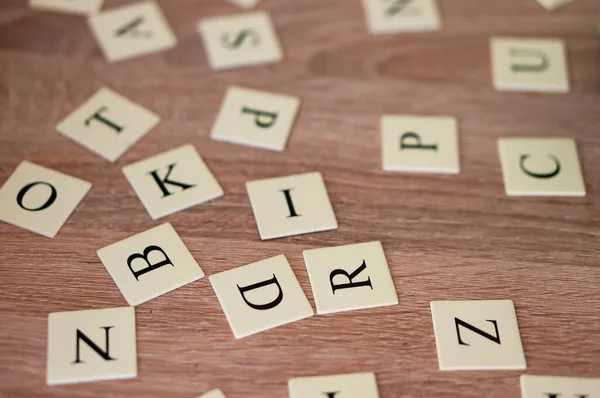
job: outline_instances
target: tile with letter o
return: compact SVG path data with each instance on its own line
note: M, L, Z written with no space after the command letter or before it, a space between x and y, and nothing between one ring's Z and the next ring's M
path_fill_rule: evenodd
M572 2L575 0L537 0L545 9L550 10L554 10L554 9Z
M86 148L112 162L116 160L134 144L154 127L160 120L159 116L108 88L104 87L98 91L90 98L59 123L56 128L59 132L75 141Z
M301 377L289 379L288 386L290 398L379 398L376 378L374 373L356 373L350 374L309 377Z
M27 161L22 161L0 190L0 220L45 236L53 238L57 233L87 193L91 187L91 183L35 164Z
M156 219L224 195L222 189L192 144L189 144L151 157L127 166L123 168L124 174L152 218Z
M284 255L280 255L213 275L209 277L210 281L227 318L234 335L238 339L276 327L313 316L314 312L299 284L290 265Z
M51 313L48 317L47 371L47 384L52 385L82 382L133 378L137 376L137 362L135 312L133 307L122 307L116 308Z
M196 398L226 398L226 397L222 391L223 390L218 389L214 389L209 392L198 397Z
M323 314L398 304L398 299L382 246L379 241L307 250L303 252L304 258L311 284L318 314Z
M89 15L99 12L104 0L30 0L29 3L30 7L43 10L50 10L68 13Z
M596 398L600 397L600 378L565 377L547 376L521 375L520 381L522 398Z
M431 302L431 308L440 370L471 370L526 369L526 363L513 302L509 300L483 300L479 301L437 301Z
M512 196L585 196L586 192L575 141L570 138L502 138L498 143L500 157L506 194Z
M300 100L296 97L237 87L230 87L227 92L221 108L213 126L211 135L213 139L278 151L283 151L285 147L300 105Z
M261 239L264 240L315 232L337 229L338 225L320 171L303 174L246 182L246 187L254 214Z
M228 0L229 2L238 6L245 9L249 9L254 7L258 4L260 0Z
M362 0L367 22L368 30L372 33L377 34L428 31L438 30L441 29L441 19L438 10L436 0Z
M126 300L133 307L157 297L202 278L204 273L174 229L169 222L153 228L98 250L97 254Z

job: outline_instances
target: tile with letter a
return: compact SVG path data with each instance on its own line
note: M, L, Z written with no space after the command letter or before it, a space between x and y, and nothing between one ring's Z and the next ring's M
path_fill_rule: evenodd
M157 3L153 1L144 1L108 10L91 16L89 20L89 25L105 56L109 62L115 62L162 51L174 47L177 40Z
M569 92L569 81L566 52L564 43L557 39L532 39L493 37L490 42L491 50L493 82L496 89L500 91L563 92Z
M133 378L137 376L137 362L135 312L134 307L121 307L104 309L50 313L48 318L47 373L47 384L52 385L92 381L122 379Z
M324 314L352 310L392 305L398 304L398 299L381 243L377 241L373 242L307 250L303 252L304 257L313 292L318 314Z
M87 15L97 13L100 9L104 0L29 0L29 6L36 9L57 11L61 12Z
M208 60L212 68L216 70L278 62L284 57L281 48L272 20L267 12L258 11L256 12L226 16L213 17L201 20L198 25L198 29L203 41Z
M226 397L222 391L223 390L218 389L214 389L207 393L196 398L226 398Z
M600 398L600 378L565 377L547 376L521 375L520 381L522 398Z
M585 196L586 192L575 141L570 138L502 138L498 143L506 194L512 196Z
M428 31L437 30L441 29L441 21L437 7L436 0L363 0L363 7L366 15L367 25L370 32L376 34Z
M283 151L285 147L290 133L301 101L296 97L237 87L229 87L219 113L213 126L211 135L213 139L278 151Z
M112 162L116 160L134 144L154 127L160 120L159 116L106 87L101 89L58 124L56 128L59 132L75 141L86 148Z
M247 182L246 187L254 214L261 239L264 240L315 232L337 229L338 225L320 172L314 172L303 174Z
M526 369L526 363L513 302L509 300L495 300L485 301L437 301L431 302L431 308L440 370L473 370Z
M227 318L234 335L238 339L276 327L313 316L314 312L294 274L292 269L284 255L280 255L216 274L209 277L210 281Z
M218 183L192 144L184 146L165 152L127 166L123 168L124 174L152 218L156 219L216 198L223 195L223 191Z
M27 161L22 161L0 190L0 220L45 236L53 238L57 233L87 193L92 186L89 182L37 165Z
M98 250L97 254L126 300L132 306L138 305L190 283L202 278L204 274L187 248L169 222L153 228Z
M289 379L288 386L290 398L379 398L376 378L374 373L357 373L355 374L349 374L325 376L307 377L301 377Z
M229 2L238 6L245 9L249 9L254 7L258 4L260 0L228 0Z
M575 0L537 0L545 9L550 10L554 10L554 9L572 2Z

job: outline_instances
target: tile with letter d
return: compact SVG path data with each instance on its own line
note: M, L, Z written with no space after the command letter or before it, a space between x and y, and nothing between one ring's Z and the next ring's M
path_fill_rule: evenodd
M441 21L437 7L436 0L363 0L363 7L366 15L367 25L370 32L376 34L426 31L439 30L441 27Z
M184 146L165 152L127 166L123 168L124 174L152 218L156 219L216 198L223 195L223 191L218 183L192 144Z
M375 373L356 373L350 374L309 377L301 377L289 379L288 386L290 398L379 398L378 390Z
M233 332L237 339L309 317L313 316L314 312L294 274L292 269L284 255L280 255L216 274L209 277L211 283Z
M229 2L238 6L245 9L249 9L254 7L258 4L260 0L228 0Z
M600 397L600 378L565 377L547 376L521 375L520 381L522 398L596 398Z
M506 194L512 196L585 196L586 192L575 141L570 138L502 138L498 143Z
M226 397L222 391L223 390L218 389L214 389L209 392L198 397L196 398L226 398Z
M213 126L211 135L213 139L278 151L283 151L285 147L295 119L301 101L296 97L237 87L229 87L219 113Z
M102 6L103 0L30 0L29 3L30 7L38 9L56 11L68 13L81 14L87 15L97 13Z
M311 284L318 314L323 314L398 304L398 299L381 243L379 241L341 246L307 250L303 252L304 258Z
M93 381L133 378L137 376L137 362L135 312L133 307L121 307L104 309L50 313L48 318L47 373L47 384L51 385Z
M261 239L264 240L315 232L337 229L338 225L320 172L302 174L247 182L246 187L254 214Z
M526 363L513 302L509 300L479 301L437 301L431 302L431 309L440 370L471 370L526 369Z
M166 223L148 230L98 250L97 254L126 300L133 307L157 297L202 278L204 274L170 223Z
M59 132L75 141L86 148L112 162L116 160L134 144L154 127L160 120L159 116L108 88L104 87L98 91L90 98L59 123L56 128Z
M57 233L87 193L91 187L91 183L35 164L27 161L22 161L0 190L0 220L45 236L53 238Z
M554 9L572 2L575 0L537 0L545 9L550 10L554 10Z

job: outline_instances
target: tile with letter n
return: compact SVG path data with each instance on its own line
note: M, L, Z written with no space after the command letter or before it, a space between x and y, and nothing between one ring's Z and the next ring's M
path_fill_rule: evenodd
M50 313L48 318L47 373L47 384L52 385L92 381L122 379L133 378L137 376L137 362L135 312L134 307L123 307L94 310L90 310Z
M201 395L198 397L196 398L226 398L226 397L222 391L223 390L218 389L214 389L205 394Z
M98 250L97 254L126 300L131 306L136 306L164 294L202 278L205 275L174 229L169 222L153 228Z
M378 34L409 32L431 31L440 29L442 25L437 6L436 0L362 0L368 28L371 33Z
M600 378L567 377L547 376L521 375L520 381L522 398L596 398L600 397Z
M356 373L354 374L347 374L326 376L306 377L300 377L289 379L288 383L288 387L290 398L379 398L378 390L375 373Z
M440 370L473 370L526 369L525 357L521 342L514 304L511 300L483 300L479 301L437 301L431 302L431 309Z
M104 0L30 0L29 3L30 7L37 9L64 12L66 13L81 14L87 15L97 13L100 9Z
M258 4L260 0L227 0L227 1L240 7L245 9L249 9L254 7Z
M320 172L302 174L247 182L246 187L254 214L261 239L264 240L315 232L337 229L338 224L330 202L322 176Z

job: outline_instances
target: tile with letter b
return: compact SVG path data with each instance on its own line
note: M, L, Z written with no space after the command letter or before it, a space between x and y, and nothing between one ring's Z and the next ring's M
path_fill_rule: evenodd
M570 138L502 138L498 143L500 157L506 194L512 196L585 196L586 192L575 141Z
M600 378L565 377L547 376L521 375L520 381L522 398L596 398L600 397Z
M235 336L238 339L276 327L313 316L314 312L294 274L292 269L284 255L280 255L226 271L210 276L209 279Z
M105 380L124 379L137 377L137 362L135 312L134 307L121 307L104 309L50 313L48 318L47 373L47 384L52 385Z
M392 305L398 304L398 299L381 243L376 241L372 242L307 250L303 252L304 258L311 284L318 314L322 314Z
M545 9L550 10L554 10L554 9L572 2L575 0L537 0Z
M309 173L247 182L246 187L254 214L260 236L262 240L337 229L338 225L320 172Z
M157 297L202 278L205 275L174 229L169 222L153 228L98 250L97 254L126 300L133 307Z
M440 370L471 370L526 369L526 363L513 302L509 300L483 300L479 301L437 301L431 302L431 309Z
M35 164L27 161L22 161L0 190L0 220L45 236L53 238L57 233L87 193L91 187L91 183Z
M408 32L432 31L441 29L441 19L437 7L436 0L362 0L368 28L371 33L378 34Z
M29 6L36 9L57 11L61 12L87 15L97 13L100 9L104 0L29 0Z
M288 387L290 398L379 398L378 390L375 373L356 373L350 374L309 377L300 377L289 379L288 383Z
M159 154L127 166L123 168L124 174L152 218L156 219L216 198L223 195L223 191L218 183L192 144L184 146Z
M226 398L226 397L222 391L223 390L218 389L214 389L209 392L198 397L196 398Z
M249 9L254 7L258 4L260 0L228 0L229 2L238 6L245 9Z
M56 128L59 132L75 141L86 148L112 162L116 160L134 144L154 127L160 120L159 116L108 88L104 87L98 91L90 98L59 123Z
M300 105L300 100L296 97L237 87L229 87L219 113L213 126L211 135L213 139L278 151L283 151L285 147Z

